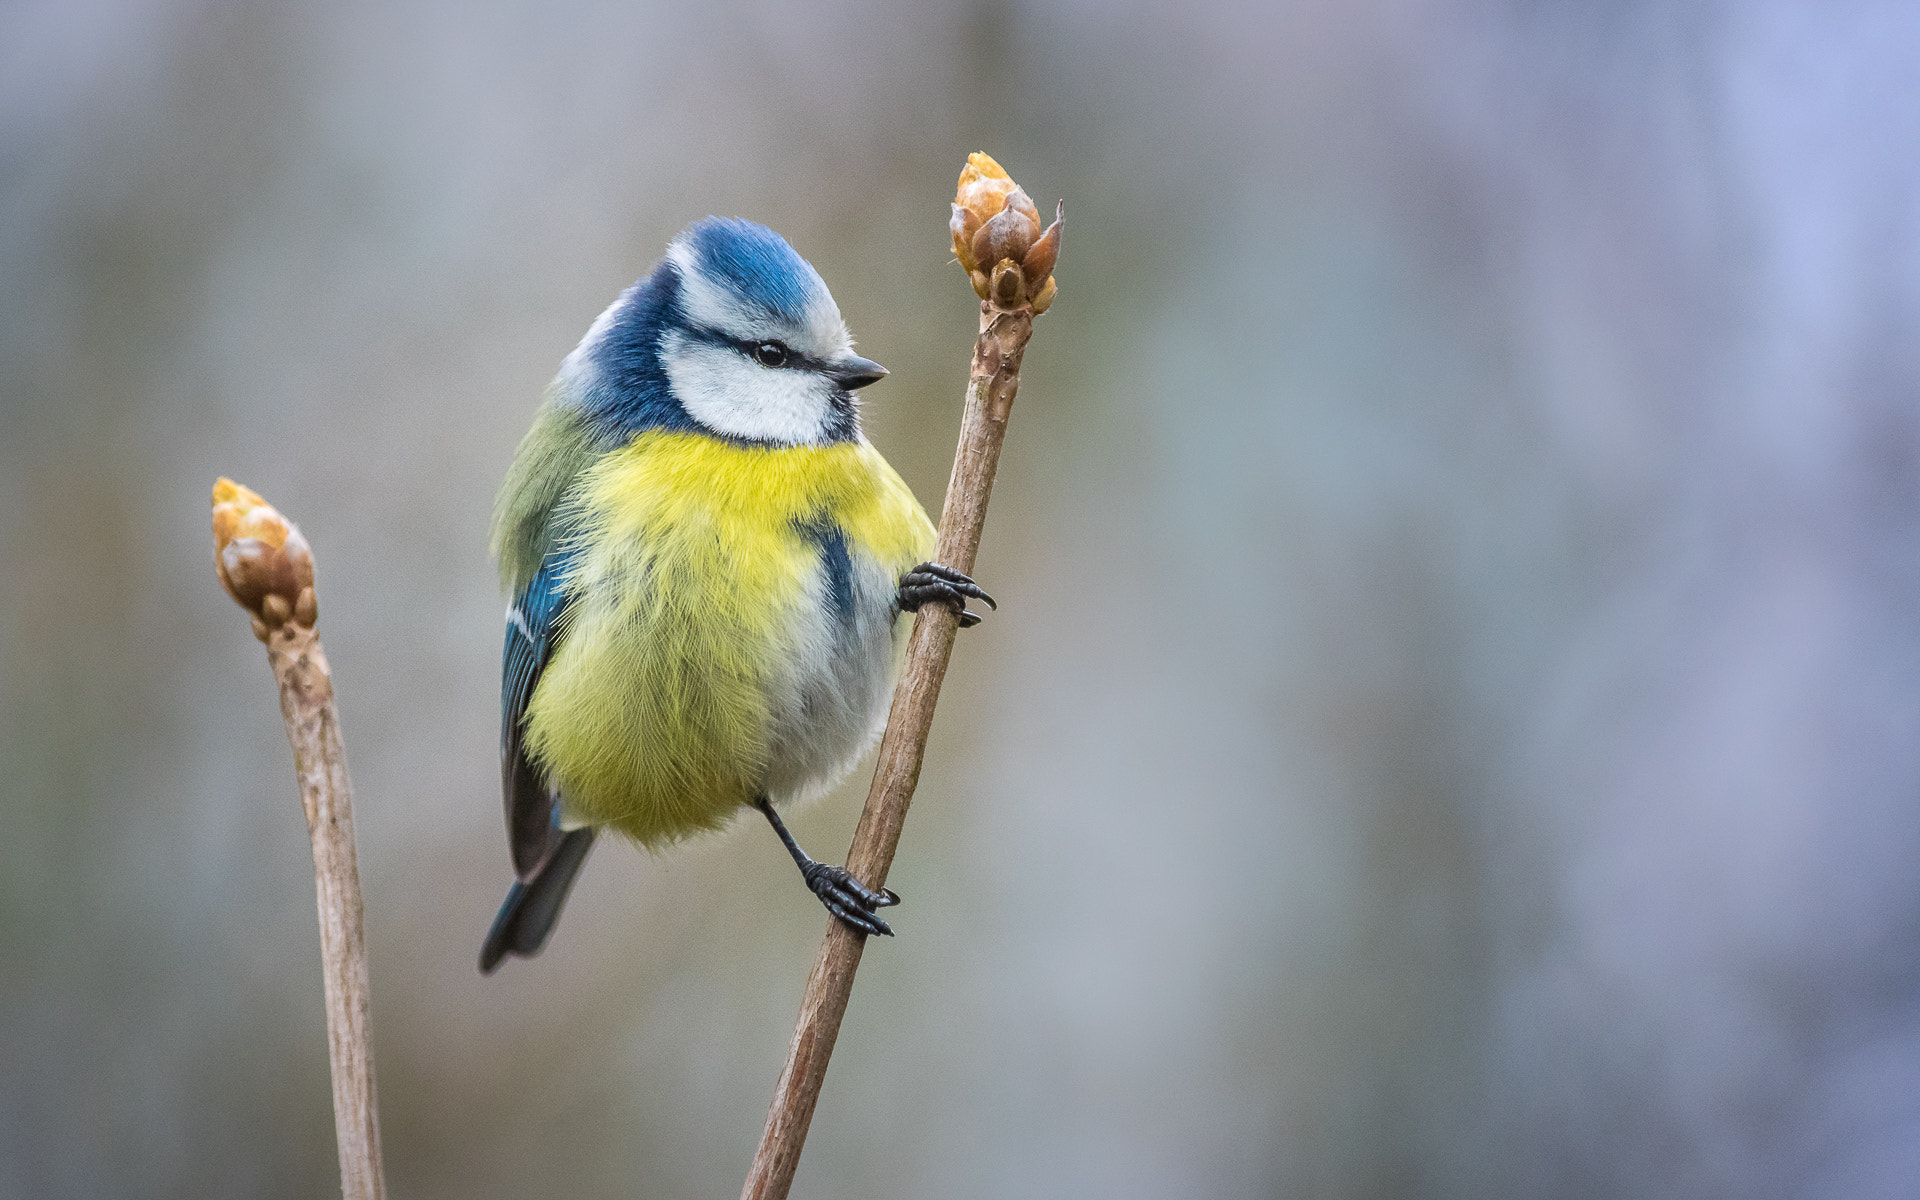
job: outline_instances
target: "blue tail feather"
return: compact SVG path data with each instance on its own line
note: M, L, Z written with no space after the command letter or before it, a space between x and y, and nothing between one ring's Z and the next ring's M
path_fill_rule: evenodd
M529 880L514 882L485 940L480 958L481 973L489 975L508 954L529 958L539 953L557 921L573 882L591 847L595 833L589 827L565 833L545 862Z

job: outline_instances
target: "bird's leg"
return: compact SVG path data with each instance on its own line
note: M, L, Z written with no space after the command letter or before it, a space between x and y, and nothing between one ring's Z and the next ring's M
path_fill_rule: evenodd
M901 578L898 591L898 604L903 611L915 611L928 602L948 603L958 614L960 628L968 628L979 623L980 615L965 608L968 597L982 600L991 608L997 609L996 602L967 575L933 562L923 562Z
M893 936L890 928L873 910L898 904L900 898L888 888L876 892L865 887L843 867L815 861L802 849L786 827L769 800L763 796L755 799L754 804L767 818L793 858L807 885L834 916L863 933Z

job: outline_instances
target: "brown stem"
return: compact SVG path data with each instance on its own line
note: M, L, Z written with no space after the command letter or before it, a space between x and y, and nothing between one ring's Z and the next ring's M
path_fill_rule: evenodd
M337 1142L344 1200L384 1200L385 1190L370 1041L368 975L349 778L329 667L313 625L317 617L311 550L295 526L250 490L222 477L214 486L212 518L216 575L227 592L251 614L254 634L267 645L311 840L315 873Z
M315 630L289 621L271 635L268 646L312 845L315 871L337 1143L344 1200L384 1200L385 1188L370 1039L369 984L349 778L328 664Z
M885 883L919 775L935 707L957 631L957 614L945 605L927 605L916 614L903 673L897 685L870 792L846 862L850 873L876 890ZM788 1195L865 943L865 937L838 920L831 920L806 987L799 1018L754 1161L742 1192L742 1200L783 1200ZM1011 408L1018 388L1020 361L1033 327L1030 309L997 309L990 300L981 304L981 331L975 347L959 441L940 526L936 561L971 574Z

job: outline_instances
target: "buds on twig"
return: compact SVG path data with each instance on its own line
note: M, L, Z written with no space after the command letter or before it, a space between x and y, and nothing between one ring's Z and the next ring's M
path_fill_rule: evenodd
M975 152L961 174L950 227L953 250L982 300L954 464L942 510L935 560L957 571L972 571L1019 380L1022 356L1033 331L1033 316L1046 310L1057 292L1052 274L1060 244L1061 220L1042 233L1034 205L990 156ZM884 887L921 771L934 712L959 625L956 612L929 605L916 614L865 807L846 861L846 870L871 889ZM801 1011L756 1154L741 1194L742 1200L786 1200L846 1009L866 938L846 923L831 919L802 1000Z
M214 485L212 518L216 571L223 588L253 616L253 632L263 642L289 621L311 629L317 617L311 549L297 527L252 490L223 477Z
M975 151L960 175L949 228L955 255L968 274L977 295L1001 308L1012 309L1029 304L1035 316L1047 311L1057 291L1052 272L1058 254L1064 215L1064 203L1058 207L1055 222L1042 233L1040 214L1030 198L989 155Z

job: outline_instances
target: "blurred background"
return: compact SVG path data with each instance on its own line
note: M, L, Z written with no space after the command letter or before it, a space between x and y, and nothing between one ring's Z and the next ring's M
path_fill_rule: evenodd
M1041 203L1069 202L1060 298L1033 342L977 573L1003 607L961 642L896 870L900 935L867 956L795 1190L796 1197L1913 1197L1920 1193L1920 10L1903 3L1290 2L885 4L282 4L29 0L0 8L0 1196L337 1196L309 854L265 657L209 570L208 488L223 473L263 491L310 535L355 780L389 1179L398 1198L733 1196L752 1153L824 919L758 821L659 858L603 846L545 956L480 978L476 949L508 881L495 755L501 610L485 538L491 497L547 379L596 314L694 217L739 213L772 224L819 267L887 384L865 394L868 434L936 511L953 449L975 302L948 253L945 206L967 151L992 151ZM837 859L865 794L866 770L796 823L803 843Z

